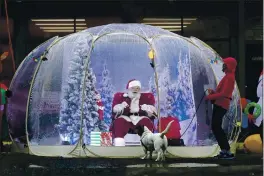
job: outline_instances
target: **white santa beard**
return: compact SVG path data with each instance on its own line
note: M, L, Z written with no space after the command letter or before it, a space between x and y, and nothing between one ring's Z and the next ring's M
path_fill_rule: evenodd
M128 96L130 99L137 98L139 99L140 97L140 93L138 92L139 93L135 93L131 90L128 91Z
M131 91L129 91L128 94L128 96L131 100L130 109L130 113L135 113L139 112L139 101L141 94L139 93L134 93Z

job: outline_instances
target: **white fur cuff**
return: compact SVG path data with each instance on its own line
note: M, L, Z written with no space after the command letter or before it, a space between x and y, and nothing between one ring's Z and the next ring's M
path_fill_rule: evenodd
M114 138L114 146L125 146L125 142L124 138Z
M141 107L142 110L145 111L152 113L157 113L156 109L153 105L149 105L143 104Z
M114 106L113 109L114 114L115 113L119 113L124 109L122 105L123 104L118 104Z

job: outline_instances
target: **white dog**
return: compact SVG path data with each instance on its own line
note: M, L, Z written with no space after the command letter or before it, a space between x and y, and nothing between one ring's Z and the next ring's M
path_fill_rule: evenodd
M136 133L140 136L141 144L142 144L145 155L141 158L144 159L146 159L148 154L147 154L149 150L149 158L152 159L152 155L153 151L157 152L158 155L156 161L160 161L160 160L164 161L165 159L165 152L168 146L167 136L166 138L165 134L169 131L171 124L175 121L171 121L163 132L154 134L145 126L137 126L135 129Z

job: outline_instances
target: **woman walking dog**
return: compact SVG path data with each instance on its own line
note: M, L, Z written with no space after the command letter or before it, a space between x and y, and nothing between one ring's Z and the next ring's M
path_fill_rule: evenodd
M223 65L222 70L225 74L225 75L219 83L215 91L211 89L208 89L209 96L208 94L205 99L205 100L209 100L213 101L214 107L213 106L212 123L212 130L219 145L221 149L220 153L216 156L217 158L222 159L233 159L235 155L230 152L230 146L228 142L227 136L222 128L222 121L224 116L228 110L230 105L230 103L235 84L235 72L237 64L236 60L232 57L228 57L228 58L223 59Z

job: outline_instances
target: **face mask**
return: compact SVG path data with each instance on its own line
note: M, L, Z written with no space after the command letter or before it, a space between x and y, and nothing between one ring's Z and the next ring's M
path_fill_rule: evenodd
M223 64L222 69L223 72L225 72L227 68L226 64Z

